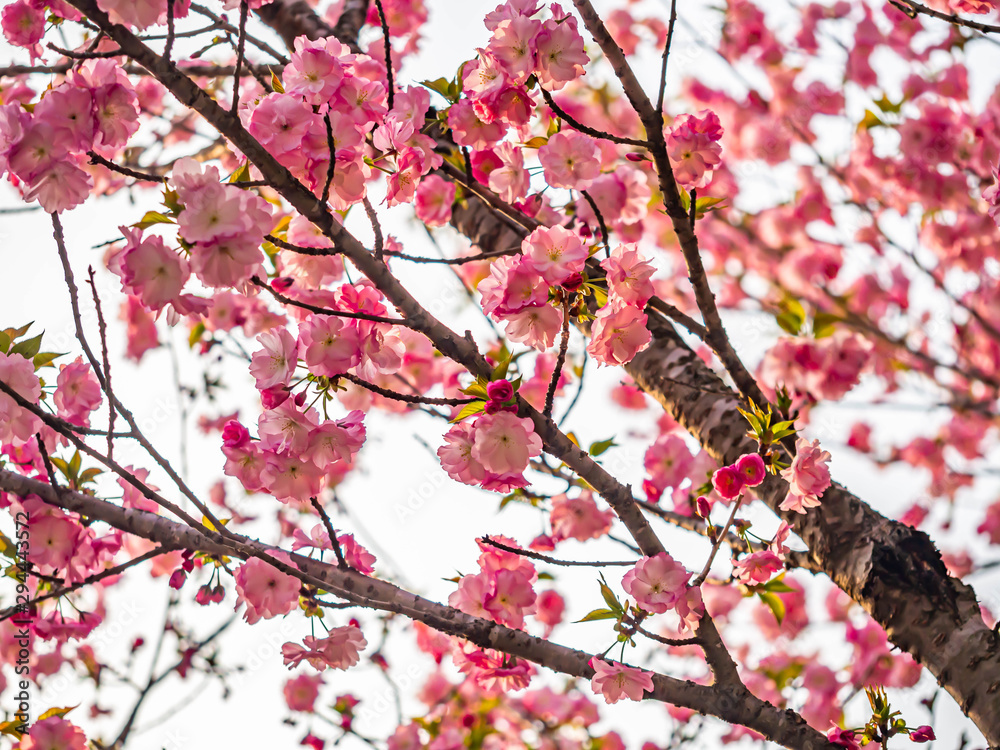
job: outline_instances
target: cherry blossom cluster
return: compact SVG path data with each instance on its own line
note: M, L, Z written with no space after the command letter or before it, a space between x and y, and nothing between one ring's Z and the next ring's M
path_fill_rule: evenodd
M719 141L724 133L718 115L711 110L703 110L696 115L686 114L678 116L671 125L666 139L668 154L671 160L675 178L680 185L692 189L705 187L711 179L713 171L721 164L721 154L722 148Z
M492 35L486 47L478 50L478 58L463 69L463 88L468 95L476 118L487 126L498 120L519 127L526 125L531 115L533 102L526 85L532 76L547 90L557 90L583 74L588 59L575 17L568 14L556 3L550 4L551 17L543 20L535 17L543 6L534 0L508 0L486 16L485 22ZM468 119L457 112L454 119Z
M205 286L220 288L239 286L255 275L263 274L261 243L263 235L270 231L273 221L269 204L257 195L222 183L216 166L206 167L187 157L175 163L170 182L176 198L174 209L184 254L171 249L161 237L155 235L143 236L143 229L119 227L127 243L108 257L108 268L120 278L123 290L149 310L158 312L168 306L174 319L178 315L203 315L211 307L212 301L183 292L192 271Z
M446 472L456 481L494 491L506 493L518 488L527 486L527 481L523 475L531 459L542 453L542 439L535 433L531 419L517 417L517 413L505 409L495 411L488 405L502 403L491 399L487 405L493 413L484 413L472 420L458 422L444 435L445 444L438 449L437 454Z
M583 272L589 252L578 234L561 226L537 228L522 241L521 255L500 258L491 265L490 275L478 285L484 311L497 321L506 323L506 337L543 351L553 345L563 323L563 315L549 300L559 301L577 293L583 286ZM654 291L650 278L655 270L633 245L619 245L602 264L608 275L608 302L597 311L588 352L603 365L620 365L629 361L649 344L651 335L645 325L647 317L643 310Z
M365 438L362 412L356 410L340 420L320 420L318 412L311 408L303 409L297 398L285 400L273 408L265 408L258 421L259 440L252 440L247 429L237 421L228 422L224 431L222 452L226 455L225 473L238 479L248 492L265 491L285 503L307 503L309 498L318 495L325 481L338 482L351 465Z
M434 140L420 132L429 104L429 91L420 87L410 87L396 93L392 113L388 109L384 65L363 54L351 54L348 48L332 37L314 41L304 37L296 39L291 61L283 73L283 90L269 93L240 110L248 131L318 197L328 191L332 206L342 210L364 199L373 161L367 157L366 137L371 132L372 144L380 154L378 160L395 159L394 168L382 170L387 172L387 205L413 201L420 177L441 164L441 157L434 152Z
M124 72L115 61L108 59L90 59L75 67L65 81L47 90L29 111L16 101L0 105L0 177L7 173L12 183L20 189L26 201L36 200L49 213L65 211L83 203L95 185L85 166L88 150L107 158L113 156L125 146L129 138L139 128L139 109L134 88Z
M758 486L763 482L766 475L766 466L762 457L756 453L742 455L734 464L722 467L715 471L712 477L712 485L719 496L725 500L731 500L737 498L743 493L744 489Z
M480 541L479 573L466 575L459 580L458 589L449 596L449 604L469 614L491 620L516 629L523 629L526 616L536 612L536 593L533 586L537 580L537 572L529 560L515 553L506 551ZM482 649L470 643L457 644L452 658L460 671L471 676L483 689L507 691L528 686L533 669L529 663L489 649ZM511 547L516 546L513 540L498 536L496 541Z
M871 361L873 346L859 334L846 331L837 331L833 335L822 338L800 337L782 337L767 351L758 371L761 381L772 389L782 386L792 395L796 403L803 397L812 400L839 400L858 384L862 373Z

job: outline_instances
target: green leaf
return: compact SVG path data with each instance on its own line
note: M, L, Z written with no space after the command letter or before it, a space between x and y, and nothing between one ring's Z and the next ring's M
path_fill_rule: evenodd
M49 366L55 359L65 355L65 353L45 352L37 353L33 358L33 365L36 370L42 367Z
M146 213L140 221L131 226L135 228L144 229L157 224L171 224L175 223L171 218L159 212L153 211L147 211Z
M9 347L11 343L11 338L5 331L0 331L0 352L7 353Z
M547 144L548 142L548 138L543 136L535 136L530 139L524 143L524 147L532 149L537 149Z
M610 609L615 613L620 614L624 612L624 609L614 593L604 581L603 576L599 583L602 596Z
M801 329L802 319L790 311L786 311L777 315L775 319L778 325L787 332L793 335L798 335Z
M270 81L272 89L277 93L286 93L284 88L281 80L277 77L273 71L271 73L271 81Z
M777 594L766 591L758 591L757 594L763 603L767 605L771 610L780 626L786 613L786 609L782 600Z
M709 211L720 209L725 207L724 203L725 198L706 196L697 198L695 205L696 218L701 218Z
M485 401L476 401L464 405L460 412L454 418L450 420L450 423L457 423L471 416L482 412L485 407Z
M581 619L575 622L580 623L601 620L618 619L618 615L613 611L609 609L595 609L590 612Z
M53 717L54 716L63 717L76 708L79 704L69 707L54 707L47 710L42 715L38 717L38 721Z
M77 476L82 465L82 457L79 451L75 451L73 456L69 462L68 467L73 477Z
M12 541L1 532L0 533L0 555L12 559L16 559L16 548Z
M445 98L451 100L451 82L443 77L441 77L432 81L430 80L425 80L420 82L423 86L439 94Z
M773 579L763 584L759 585L759 589L766 591L777 593L785 593L797 591L784 582L785 572L783 572Z
M42 337L42 333L36 336L16 343L10 350L10 354L20 354L27 359L32 359L39 351Z
M505 379L508 371L511 360L509 356L499 362L494 368L491 374L491 381L493 381Z
M193 348L201 339L206 330L206 325L202 322L198 322L192 329L188 337L189 348Z
M814 316L812 325L813 335L817 339L826 337L834 333L836 325L842 318L832 313L819 312Z
M163 197L164 206L174 215L178 214L183 208L182 204L179 201L179 197L175 190L164 190Z
M609 438L609 439L593 442L589 447L588 452L591 456L596 457L602 454L612 447L619 445L614 442L614 438Z
M879 126L885 126L885 122L871 110L866 110L865 115L862 120L858 125L858 130L867 130Z
M467 387L461 390L461 393L486 400L488 397L487 389L480 382L476 381Z
M96 467L90 467L82 472L79 477L79 484L82 485L91 482L103 473L102 470Z
M17 339L24 335L30 328L34 321L16 329L12 328L6 329L4 331L12 341Z
M245 182L250 181L249 161L243 163L240 167L233 172L228 181L230 183Z

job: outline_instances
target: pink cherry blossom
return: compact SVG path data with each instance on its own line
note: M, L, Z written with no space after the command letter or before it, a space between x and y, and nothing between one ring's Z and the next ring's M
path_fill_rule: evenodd
M530 176L524 166L524 158L522 150L517 145L510 142L503 142L496 147L495 152L501 161L501 165L488 173L488 185L504 202L511 203L526 196L529 185Z
M80 728L59 716L53 716L35 722L28 733L23 737L19 746L19 750L82 750L86 750L87 744L87 737Z
M552 535L555 540L572 539L583 541L598 538L608 533L615 518L614 512L608 508L600 510L591 493L587 492L571 500L564 493L553 498L549 519L552 529Z
M360 629L352 625L332 628L322 639L307 635L303 640L304 647L293 643L285 643L282 647L283 662L291 669L305 659L315 670L322 671L328 668L346 670L360 661L360 653L368 644Z
M737 473L741 475L744 485L748 487L756 487L762 483L766 475L766 468L763 460L759 454L753 453L741 456L733 467Z
M585 51L582 37L578 31L575 16L567 16L558 19L554 18L543 21L542 30L535 39L536 55L536 73L540 83L544 88L554 91L583 74L583 67L589 60Z
M262 390L289 383L297 363L298 353L298 344L294 337L282 326L257 335L257 340L263 348L253 354L249 368L250 372L255 378L257 389Z
M800 437L796 442L796 455L789 467L781 471L781 475L789 484L789 494L780 506L780 510L790 510L804 514L806 508L815 507L820 504L819 498L831 484L828 462L831 457L830 453L821 449L818 440L809 441Z
M720 497L726 500L734 499L742 493L744 485L744 479L742 474L734 466L725 466L715 471L712 477L712 483L713 487Z
M646 327L647 315L634 307L626 306L619 310L613 310L609 305L599 311L592 327L592 338L586 349L601 365L623 365L629 362L640 352L649 346L652 337L650 332Z
M550 186L582 190L586 190L600 173L601 160L599 147L593 138L575 131L569 130L555 134L539 149L538 158L544 169L546 181Z
M303 502L318 494L321 488L324 475L323 471L311 461L303 461L291 455L264 450L264 466L259 471L259 479L262 486L277 499L283 502Z
M190 275L187 261L176 252L168 248L162 239L156 235L143 238L143 231L122 225L119 229L126 239L126 245L110 257L107 265L111 271L120 277L123 290L138 297L150 309L156 311L173 302L180 300L182 290Z
M734 569L737 579L744 583L750 584L767 582L775 572L782 569L783 565L781 560L772 550L760 550L745 556L735 563Z
M508 412L502 412L495 414L482 416L475 422L473 443L471 456L487 470L499 475L520 474L526 469L530 458L540 455L542 447L541 438L534 432L531 420L519 417Z
M542 306L548 302L548 287L541 279L530 261L522 256L505 256L494 261L490 267L490 275L482 280L477 288L483 298L482 303L484 311L498 321L528 306Z
M655 269L650 262L641 256L635 243L618 245L611 253L610 257L602 261L601 265L607 273L609 299L628 305L643 309L654 293L653 286L649 279L655 273Z
M526 344L538 350L543 351L553 346L562 326L564 313L550 305L543 305L530 305L504 316L507 322L505 331L509 339L516 342Z
M530 260L532 267L550 284L557 285L571 275L582 271L588 255L588 251L577 234L560 226L553 227L538 227L522 241L522 251L525 257Z
M438 449L437 454L442 462L442 466L452 479L470 485L479 485L486 477L486 470L480 462L472 455L475 433L471 422L460 422L452 427L444 436L445 444Z
M650 612L663 613L675 607L678 601L684 597L691 574L685 567L676 561L668 553L664 552L652 557L645 557L626 573L622 580L623 588L635 601L638 606Z
M234 575L237 593L237 609L241 604L246 603L244 618L251 625L262 619L268 619L290 613L298 604L300 584L299 580L293 576L283 573L268 563L257 558L251 558L238 567ZM283 562L290 563L290 559L285 555L273 553L276 557L283 557Z
M8 442L19 445L33 439L41 426L41 420L31 412L18 406L14 400L5 393L0 393L0 443ZM41 394L41 385L31 361L19 354L5 354L0 351L0 380L29 403L37 403Z
M307 367L313 374L331 377L342 374L359 364L361 360L360 348L361 344L358 327L346 319L327 315L313 315L300 326L299 337L302 348L302 355Z
M427 226L442 226L448 223L451 217L452 205L454 201L456 192L456 184L446 181L438 175L428 175L421 180L416 192L415 209L417 217Z
M59 417L82 426L89 426L89 414L100 406L103 398L100 385L90 365L83 362L82 357L78 357L74 362L60 367L54 401Z
M595 694L602 695L608 704L616 703L624 697L634 701L642 700L646 692L652 692L654 688L651 673L641 669L631 667L612 661L608 662L595 656L587 663L594 669L595 673L591 680L591 688Z
M675 179L682 185L688 188L700 188L707 184L711 177L712 170L721 163L721 147L718 141L722 134L722 129L717 115L713 112L706 110L696 115L682 114L672 123L667 140L668 153L673 165Z
M323 682L321 675L302 674L286 681L283 690L284 697L289 710L294 711L311 713L319 693L319 689Z

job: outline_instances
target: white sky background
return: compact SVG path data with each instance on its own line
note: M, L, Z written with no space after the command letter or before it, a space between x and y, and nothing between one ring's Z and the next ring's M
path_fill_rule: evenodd
M418 434L435 450L446 428L423 414L401 418L373 411L366 420L369 437L356 471L338 492L351 515L333 518L336 526L353 533L379 557L376 568L433 600L444 601L455 585L442 579L476 570L476 537L487 533L512 535L524 544L542 529L540 514L519 506L496 515L498 497L449 481L436 458L413 439ZM246 668L228 681L233 694L223 703L218 680L169 678L144 706L130 748L296 747L306 729L281 724L287 712L281 690L290 673L281 665L280 644L310 634L306 619L295 614L249 627L239 620L221 640L220 663ZM135 222L156 205L157 191L138 191L133 205L124 192L110 199L93 200L62 217L92 344L97 343L96 320L84 280L88 263L97 268L109 325L114 383L118 396L133 410L148 439L180 467L180 416L170 354L163 348L148 353L138 368L123 361L124 327L117 319L119 285L103 268L102 251L91 247L117 236L116 225ZM77 353L68 298L47 215L40 211L0 217L0 328L36 321L34 331L46 330L43 349ZM905 466L877 472L865 458L839 447L854 420L864 417L876 425L876 438L900 441L924 433L947 415L900 409L869 410L863 398L876 390L862 386L845 399L856 406L838 405L816 412L810 431L832 449L834 477L890 516L903 511L918 495L928 476ZM619 370L597 369L590 363L585 396L566 425L584 444L614 436L625 445L605 453L606 465L623 481L641 486L643 451L655 434L652 415L623 412L608 401L608 389L623 375ZM450 75L488 39L481 19L497 2L428 0L430 16L419 56L409 60L400 77L405 84ZM94 648L112 663L121 663L136 634L152 643L161 625L167 594L166 581L138 573L109 596L109 617L94 638L107 649ZM363 699L355 727L363 734L381 739L396 725L391 691L375 666L364 665L345 672L328 672L318 706L347 691ZM33 712L84 702L69 718L110 738L132 706L132 689L102 689L99 704L115 713L97 723L85 717L94 687L65 670L34 691ZM474 313L462 308L465 293L439 269L400 264L394 266L417 297L456 330L473 329L482 342L486 330ZM606 727L620 731L633 749L646 740L664 743L672 723L661 705L648 703L608 707ZM245 424L255 422L258 405L246 368L229 366L218 404L197 403L194 414L218 415L239 408ZM735 312L726 319L734 345L754 364L779 331L769 315ZM728 73L714 56L694 43L687 27L678 26L671 64L671 83L694 71L712 81ZM995 481L959 495L951 533L936 538L985 549L970 533L997 489ZM192 488L203 493L222 474L217 435L206 441L189 429L188 458ZM419 685L432 670L432 660L417 652L406 635L396 634L385 652L397 682ZM567 623L600 605L593 571L557 572L559 591L568 599ZM380 211L384 226L414 255L436 253L406 207ZM554 633L557 642L601 652L611 631L605 622L562 626ZM963 727L978 735L946 694L938 699L934 725L946 748L954 747ZM209 633L230 614L236 596L230 580L223 605L181 608L199 636ZM702 566L708 547L685 533L667 529L662 534L671 553L696 570ZM626 550L611 543L567 543L560 546L558 556L573 559L622 559ZM198 386L201 364L187 352L185 327L163 334L172 339L180 356L180 382ZM707 36L718 33L718 16L681 2L681 15ZM819 646L838 649L828 663L849 659L850 649L838 637L830 647L821 630L797 646L803 654ZM927 713L915 704L924 692L891 691L913 724L927 723ZM1000 578L986 574L971 578L984 602L1000 602ZM659 61L649 53L636 68L649 91L654 89ZM277 501L263 495L246 501L241 510L266 515ZM423 713L411 690L404 690L404 718ZM775 526L772 514L751 508L750 516L767 532ZM0 207L21 204L5 180L0 187ZM864 697L849 704L849 720L864 723ZM0 45L0 60L27 61L21 51ZM369 645L379 642L379 628L363 615ZM277 541L272 523L255 528L264 542ZM155 471L153 481L175 499L179 498L167 479ZM149 645L134 676L144 682L148 674ZM818 607L829 585L824 579L809 596ZM700 736L694 746L715 747L718 731ZM628 659L639 664L654 651L642 645ZM671 660L658 656L645 663L670 671ZM351 614L334 611L326 622L343 625ZM141 455L122 444L118 456L141 461ZM352 225L364 242L371 234L363 220ZM181 591L185 601L194 597L196 579ZM337 733L316 721L318 735L330 737ZM543 673L542 679L559 686L563 678ZM726 572L726 555L720 553L717 571ZM613 568L607 577L616 588L620 575ZM744 635L734 629L728 632L734 644ZM923 689L933 684L932 676L924 674ZM344 748L364 746L349 738Z

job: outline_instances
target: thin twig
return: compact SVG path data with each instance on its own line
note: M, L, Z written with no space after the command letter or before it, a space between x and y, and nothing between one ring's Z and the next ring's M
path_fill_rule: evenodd
M666 85L666 78L668 62L677 15L676 0L671 0L670 16L668 24L668 29L662 59L661 71L656 111L662 114Z
M165 43L163 55L164 59L169 62L175 37L175 0L167 0L167 37Z
M560 345L559 351L546 394L543 412L544 416L551 419L555 394L567 354L569 337L570 298L568 294L563 301L563 316Z
M647 141L613 135L590 127L578 121L562 109L555 101L550 92L540 87L543 96L548 106L559 117L580 132L591 136L595 138L607 140L619 144L646 148L648 145Z
M324 114L324 121L329 157L327 172L323 189L321 199L324 204L328 203L330 192L330 188L334 177L336 160L336 151L329 112Z
M910 18L915 18L917 14L923 14L938 19L947 21L953 25L962 26L985 33L1000 33L1000 26L981 23L965 19L954 13L950 14L938 11L911 0L889 0L890 4L897 8Z
M109 392L113 392L107 340L107 328L95 281L94 267L88 266L89 279L98 319L99 334L102 352L102 358L106 380L106 386ZM113 440L116 412L114 405L114 399L109 397L108 402L109 411L107 441L109 459L113 457Z
M701 585L707 577L712 564L734 521L736 514L741 506L744 496L741 494L734 503L729 517L721 532L713 542L709 556L702 571L691 584L692 587L697 587Z
M609 567L613 566L632 567L636 565L636 561L573 561L561 560L529 550L509 546L493 539L489 536L480 537L480 541L496 548L525 557L542 561L550 564L567 567Z
M158 546L140 556L90 576L82 581L71 585L64 586L36 597L28 602L27 605L18 605L14 607L10 607L0 611L0 621L5 620L16 614L19 609L25 606L39 603L54 598L58 598L74 592L82 588L110 577L118 575L135 566L154 557L173 551L175 548L163 546Z
M331 256L340 254L341 251L335 248L315 248L299 246L270 234L266 234L264 238L276 246L290 251L305 255L314 256Z
M267 291L276 299L286 304L301 308L318 314L334 316L409 327L409 322L401 318L391 318L361 313L329 309L294 300L279 292L256 276L250 279L251 283Z
M404 394L380 387L350 373L344 373L330 378L333 380L343 378L370 391L386 398L408 403L449 406L459 406L477 401L479 399L471 398L462 399L456 398L438 398Z
M233 99L230 112L235 115L238 109L239 101L240 78L239 73L242 66L245 51L246 33L246 25L249 7L248 0L241 0L240 5L240 9L239 30L237 48L237 54L233 84Z
M391 112L394 106L394 82L392 64L390 36L389 29L381 0L374 0L378 14L381 27L384 39L385 61L387 78L387 101L388 111Z
M315 496L310 498L311 505L317 512L320 516L330 539L331 545L334 551L338 561L338 566L342 569L349 569L350 567L346 561L338 538L329 516Z
M160 183L165 183L167 178L163 176L137 171L114 163L106 159L93 151L87 151L91 164L99 164L110 170L138 180Z
M580 190L581 193L588 203L597 218L603 243L605 247L606 255L610 258L609 232L604 218L595 201L589 193L585 190Z

